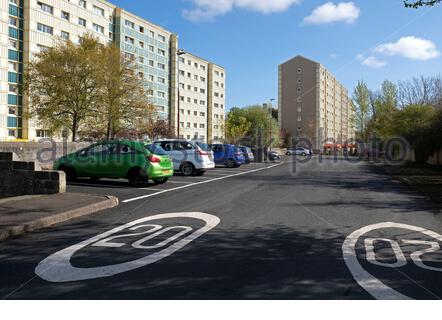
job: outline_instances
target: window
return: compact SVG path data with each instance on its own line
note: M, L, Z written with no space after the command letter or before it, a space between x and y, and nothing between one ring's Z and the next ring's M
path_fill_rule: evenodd
M218 88L220 85L221 84L217 81L215 81L215 84Z
M9 84L9 92L12 93L18 94L18 87L17 85Z
M199 64L195 62L194 65L195 68L198 68L199 66Z
M144 73L143 72L139 72L138 75L138 76L140 79L144 79Z
M219 97L219 93L217 92L215 92L214 95L215 97Z
M104 34L104 27L100 25L93 23L93 27L94 31L98 32L99 33Z
M298 74L301 74L302 73L302 69L300 68L297 70Z
M13 17L9 17L9 25L11 25L17 27L18 27L18 19Z
M101 8L94 5L93 8L93 12L96 14L100 15L104 17L105 13L105 10Z
M150 31L149 34L151 38L154 38L155 37L155 33L152 31Z
M219 71L215 71L215 73L218 77L220 75Z
M194 111L194 116L197 116L198 114L198 112L196 111Z
M196 123L194 123L193 126L194 128L198 128L198 124Z
M65 20L70 20L70 14L68 12L62 11L61 12L61 18Z
M187 110L187 114L190 115L191 115L191 110Z
M182 70L180 70L179 73L181 76L185 76L185 72Z
M165 50L159 49L158 50L158 54L162 56L165 56Z
M36 130L36 137L39 138L46 138L50 137L50 132L47 130Z
M200 89L200 93L205 94L206 92L206 90L202 88Z
M184 127L184 122L180 122L180 127Z
M218 103L214 103L214 106L217 108L219 108L219 104Z
M40 2L37 2L37 5L39 9L43 11L48 13L53 14L53 7L44 3Z
M166 83L166 79L161 77L158 77L158 81L159 83L164 84Z
M185 63L185 58L181 57L179 57L179 62L184 63Z
M68 40L69 38L70 37L68 32L62 31L61 32L61 38L65 40Z
M150 82L154 82L154 76L153 75L149 75L149 80Z
M200 116L205 117L205 112L200 112Z
M158 68L162 70L165 70L166 67L165 64L161 63L158 63Z
M83 9L84 7L85 9L87 4L85 0L79 0L79 6L83 7Z
M203 100L200 100L200 105L201 105L205 106L206 104L207 103Z
M205 128L205 124L200 124L199 128L200 126L200 129L204 129Z
M144 42L140 41L139 42L139 46L142 48L144 48Z
M49 26L39 23L37 23L37 30L41 32L53 35L53 28Z
M79 23L78 21L79 25L80 25L84 27L86 27L86 23L87 23L85 19L81 18L79 18Z
M126 52L125 53L125 57L130 60L133 60L135 58L134 54Z
M149 48L149 50L150 52L154 52L154 46L150 45Z
M143 26L139 26L139 31L140 33L144 33L144 27Z
M9 48L16 50L18 50L18 42L17 40L9 39L8 45L9 43Z
M140 56L139 55L138 61L139 59L139 62L143 64L144 62L144 57Z
M166 40L166 37L162 35L158 35L158 39L163 42L167 41Z
M165 92L158 91L158 97L163 98L165 98Z
M191 123L189 122L187 122L187 128L190 128L191 127Z
M16 137L16 130L14 130L10 129L9 131L8 129L8 136L11 137Z
M130 37L126 36L125 37L125 42L130 43L128 44L134 45L134 39Z
M200 77L200 81L205 82L206 80L206 78L204 77Z
M194 80L198 80L198 75L194 75Z
M16 108L14 107L9 107L8 110L8 114L11 115L16 115Z
M201 65L201 70L206 71L206 67L203 65Z
M130 28L135 29L135 24L132 22L128 20L125 20L125 25Z
M149 60L149 65L150 67L154 67L154 61L153 60Z
M37 44L37 48L38 52L43 52L48 50L50 48L48 47L43 45Z

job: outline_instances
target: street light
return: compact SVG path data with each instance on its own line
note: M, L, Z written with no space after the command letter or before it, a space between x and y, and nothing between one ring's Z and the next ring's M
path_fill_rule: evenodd
M177 113L178 111L177 118L177 135L179 139L180 137L180 103L181 99L180 88L180 73L179 62L180 64L179 57L182 55L186 54L185 50L183 49L178 49L176 55L177 53L177 68L178 72L177 73L178 91L178 108Z
M272 150L272 120L273 116L272 112L273 110L272 104L275 99L273 98L271 99L270 100L269 109L270 117L270 121L269 125L270 131L270 141L269 152L273 151Z

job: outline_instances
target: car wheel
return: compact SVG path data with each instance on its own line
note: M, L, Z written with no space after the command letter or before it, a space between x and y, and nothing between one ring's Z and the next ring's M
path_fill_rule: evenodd
M147 186L149 180L146 172L140 168L134 168L129 172L128 177L129 182L130 186L135 187L143 187Z
M308 155L305 153L300 154L305 157L306 156Z
M64 172L66 176L66 180L70 182L73 182L77 180L77 174L74 168L66 166L63 166L59 168L59 170Z
M226 165L227 168L235 168L236 164L234 160L232 159L228 159L230 160L227 160L225 165Z
M190 176L194 173L195 169L192 163L187 162L183 164L182 165L180 170L183 176Z
M170 179L166 178L162 178L160 179L153 179L153 182L157 185L159 185L167 183L167 181Z

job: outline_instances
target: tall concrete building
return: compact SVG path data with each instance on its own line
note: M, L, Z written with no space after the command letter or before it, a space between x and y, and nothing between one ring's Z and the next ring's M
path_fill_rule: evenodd
M172 124L176 124L178 109L178 59L177 55L178 45L178 36L167 30L136 15L121 9L110 3L102 0L0 0L0 136L0 140L18 140L31 141L50 136L49 132L34 119L27 119L27 104L22 95L23 81L23 71L27 62L38 52L54 45L58 39L70 40L78 44L85 33L93 34L104 44L114 41L121 50L122 54L135 60L138 74L144 79L146 88L152 102L156 107L160 118L170 120ZM209 94L209 72L211 64L206 64L207 94ZM210 129L210 134L204 133L207 137L220 134L213 125ZM217 97L212 98L206 97L207 109L210 109L210 102L223 98ZM220 90L219 95L224 96L225 92ZM210 114L207 110L206 117Z
M355 137L355 131L353 122L354 116L347 89L321 64L301 56L297 56L279 66L279 122L281 130L290 134L295 138L306 138L310 140L315 150L321 150L326 143L341 144L353 141Z
M176 122L180 138L192 139L210 142L221 139L223 135L223 127L225 116L225 84L226 76L224 68L215 65L190 53L179 56L179 111Z

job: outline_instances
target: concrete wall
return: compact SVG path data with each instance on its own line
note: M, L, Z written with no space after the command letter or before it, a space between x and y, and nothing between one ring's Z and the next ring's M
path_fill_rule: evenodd
M65 155L86 147L90 145L90 143L83 143L61 142L63 143L47 142L36 143L26 142L21 143L13 142L0 142L0 152L10 152L14 154L14 161L35 162L37 168L49 170L53 168L52 167L54 160Z
M50 194L63 193L66 191L66 177L64 172L54 171L35 171L35 164L32 162L22 162L14 161L14 156L11 152L0 153L0 198L17 196L30 195Z

